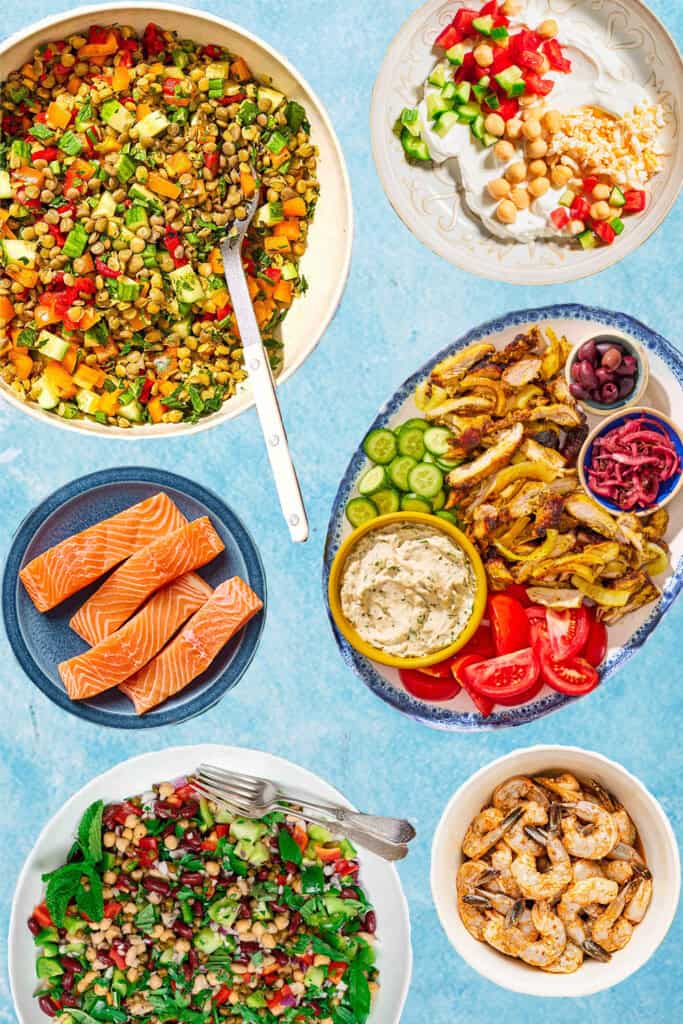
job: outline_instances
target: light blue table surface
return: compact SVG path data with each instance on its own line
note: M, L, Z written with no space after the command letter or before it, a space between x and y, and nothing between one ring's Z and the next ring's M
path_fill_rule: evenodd
M3 836L0 887L0 1021L14 1021L5 965L8 917L16 876L41 827L70 794L99 772L135 754L172 745L211 741L261 748L293 760L327 777L360 806L411 817L420 835L400 872L411 908L416 968L403 1024L456 1024L535 1021L657 1024L683 1018L681 975L681 915L657 955L637 974L616 989L585 1000L540 1002L508 993L481 978L456 957L441 930L428 892L431 836L449 795L479 766L513 749L545 741L583 745L621 761L657 795L680 832L681 724L680 669L683 604L676 605L645 648L613 679L589 698L535 724L515 730L471 736L437 733L406 719L372 696L340 660L321 599L321 550L333 496L348 459L381 402L434 351L480 321L516 308L571 301L623 310L679 343L683 206L680 202L659 231L634 255L596 278L560 287L518 288L480 280L454 269L418 244L393 214L376 177L369 146L368 115L372 83L389 42L414 7L414 0L248 0L187 4L237 21L283 50L315 88L331 114L349 164L355 200L356 236L351 277L339 313L314 354L280 394L310 513L313 535L305 548L291 546L281 522L254 413L195 438L154 444L96 441L65 434L0 407L0 562L20 519L50 491L81 474L114 465L148 464L185 474L218 491L246 521L262 553L268 579L269 619L258 655L237 689L207 715L177 728L130 733L96 728L56 709L22 674L0 634L0 819ZM62 0L24 0L3 5L1 34L68 6ZM683 42L683 4L678 0L649 0L679 42Z

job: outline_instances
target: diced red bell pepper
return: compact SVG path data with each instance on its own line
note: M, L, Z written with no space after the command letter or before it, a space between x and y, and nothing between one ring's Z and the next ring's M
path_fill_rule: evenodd
M137 817L141 817L142 813L140 808L126 801L117 807L113 815L114 820L121 825L125 825L126 818L130 815Z
M351 875L357 874L359 871L359 863L345 859L340 859L335 864L334 870L341 878Z
M572 217L573 219L585 221L590 217L590 205L584 196L575 196L570 208Z
M66 238L62 233L57 226L52 224L47 224L48 231L55 241L56 245L60 248L63 248Z
M103 278L115 279L121 276L121 271L110 269L108 265L98 258L95 259L95 266L97 271Z
M513 98L508 98L501 100L498 110L496 111L506 122L512 119L519 113L519 104L517 100Z
M213 1004L218 1007L219 1007L226 1003L229 999L232 991L227 985L223 985L213 997Z
M202 850L210 852L214 852L217 848L218 843L217 839L212 839L210 838L202 841L201 846Z
M44 160L48 162L55 160L59 158L60 153L57 147L51 146L41 150L35 151L31 154L32 161L39 160Z
M611 245L614 241L616 237L616 233L610 224L606 221L592 221L590 225L594 231L605 245Z
M47 908L46 904L43 902L35 907L32 915L41 926L43 928L51 927L53 923L50 913Z
M216 310L215 317L216 321L222 321L232 313L233 309L230 303L226 303L224 306Z
M561 44L555 39L549 39L544 42L542 48L544 53L553 69L565 73L571 72L571 61L563 55Z
M524 69L538 73L542 71L545 63L542 54L536 51L526 49L519 52L517 59L518 65Z
M532 94L542 96L548 95L553 89L555 84L553 80L549 79L543 79L533 71L529 71L524 75L527 91Z
M114 948L110 948L109 955L119 970L126 971L127 969L125 958L119 951Z
M218 100L219 105L224 106L228 106L233 104L240 103L246 98L246 93L239 93L235 94L231 94L230 96L224 96Z
M219 824L221 823L215 825L215 831L218 838L223 838L229 834L229 824Z
M126 51L121 54L119 60L119 65L126 68L131 68L133 64L133 55L131 51Z
M104 908L104 916L106 919L113 920L118 916L122 908L122 903L112 900L105 903Z
M212 60L216 60L221 56L221 52L220 48L212 44L210 44L200 49L200 55L209 57Z
M208 152L204 154L204 165L210 172L215 174L218 170L219 166L219 154L217 150L213 152Z
M440 48L449 49L453 46L462 41L463 37L460 31L451 23L438 35L435 41L435 45Z
M143 35L143 48L144 52L147 57L157 55L165 50L165 42L161 36L159 27L153 23L149 23L145 29Z
M281 278L281 270L276 267L269 267L264 270L265 277L266 276L275 283L279 282Z
M176 87L181 84L182 79L174 77L167 77L163 83L163 92L165 96L173 96L175 93Z
M550 218L557 229L562 230L569 223L570 217L569 213L565 207L559 207L550 214Z
M507 49L509 50L514 63L522 51L537 51L541 45L542 37L532 30L523 29L510 38Z
M149 851L157 852L158 848L158 841L156 837L146 836L140 840L138 845L142 849Z
M120 49L126 52L134 52L138 48L138 44L136 38L130 38L126 39L120 39Z
M93 279L85 276L75 277L73 287L79 292L88 295L94 295L96 292L96 285Z
M100 45L106 43L108 39L108 29L98 26L90 26L88 33L88 43L91 45Z
M627 190L624 194L626 200L622 211L629 213L641 212L645 210L647 197L645 190Z

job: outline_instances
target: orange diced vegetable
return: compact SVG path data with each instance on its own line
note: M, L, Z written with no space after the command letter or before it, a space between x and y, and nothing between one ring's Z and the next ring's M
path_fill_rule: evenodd
M256 298L259 294L261 290L261 286L258 280L249 274L247 280L248 288L250 296L252 300Z
M94 271L94 263L93 258L90 252L86 250L80 258L80 265L79 274L87 274Z
M23 77L31 79L35 81L36 75L32 64L28 63L22 67L21 72Z
M174 200L178 198L182 191L179 186L165 178L155 172L151 172L148 176L147 181L147 187L157 194Z
M101 58L117 52L118 48L118 44L116 36L114 32L109 32L104 43L87 43L78 50L79 59L92 58Z
M271 154L271 164L273 169L277 169L284 164L291 158L291 154L287 148L283 148L278 154Z
M256 317L259 327L263 326L269 319L268 311L265 302L261 300L256 300L253 304Z
M3 328L7 326L15 316L15 310L11 301L6 296L0 296L0 328Z
M176 176L183 174L192 170L192 164L188 156L185 152L180 151L169 156L166 160L166 164L169 171Z
M81 364L73 375L74 382L80 387L91 390L102 387L105 379L105 374L101 371L84 364Z
M305 201L300 197L296 197L294 198L288 199L283 202L283 213L286 218L301 218L305 217L307 213L307 209Z
M74 397L77 391L77 388L71 375L64 368L61 363L54 361L50 361L45 370L45 377L50 388L61 398L67 398Z
M244 171L240 173L240 185L245 198L251 198L255 194L256 182L253 176L248 172Z
M56 129L60 128L64 129L69 125L71 116L69 110L64 106L56 102L49 103L47 111L47 122L49 126Z
M214 247L209 254L208 260L211 266L212 273L222 275L224 271L222 255L220 250L218 247Z
M25 288L31 288L35 287L38 281L38 272L34 270L26 268L17 264L10 264L5 267L5 274Z
M288 239L277 236L270 236L265 239L264 244L265 250L269 252L289 252L291 249Z
M151 113L153 108L147 103L139 103L136 108L136 117L138 121L142 120L145 117L150 113Z
M290 305L292 300L293 294L292 285L290 281L281 280L274 289L273 298L277 301L286 305Z
M78 347L72 343L67 353L62 361L62 365L67 372L72 374L76 366L78 355Z
M132 330L137 331L141 330L147 325L145 320L139 313L129 321L129 325Z
M99 398L98 411L104 412L107 415L112 415L116 413L120 406L118 399L122 392L119 388L112 391L106 392Z
M164 405L159 397L154 397L149 402L147 406L150 418L153 423L157 423L161 421L165 412L167 411L167 407Z
M77 76L72 76L69 80L67 86L67 91L72 95L76 95L78 92L82 83L82 79Z
M91 308L86 308L79 323L80 330L85 331L89 330L99 321L100 317L97 311Z
M50 325L61 321L62 317L55 311L54 305L48 306L39 305L35 308L34 317L36 324L40 327L46 327Z
M30 166L22 166L13 171L13 177L17 179L26 185L32 185L40 189L43 184L45 176L43 171Z
M240 82L247 81L253 77L250 70L244 59L240 57L230 65L230 72L233 78Z
M159 383L159 390L162 395L166 397L173 393L176 389L177 385L170 381L163 381Z
M230 301L230 296L228 290L224 288L220 288L210 292L206 303L211 303L215 309L221 309L227 305Z
M127 90L130 83L131 77L129 69L121 64L115 67L112 78L112 88L115 92L119 92Z
M70 166L70 170L74 172L76 176L86 181L90 180L95 175L95 169L92 163L86 160L77 157Z
M12 348L9 354L9 358L15 370L16 377L20 380L25 380L30 377L33 367L33 360L25 348Z
M277 237L283 237L292 241L298 240L300 236L300 228L297 220L285 220L275 225L273 229L273 234Z

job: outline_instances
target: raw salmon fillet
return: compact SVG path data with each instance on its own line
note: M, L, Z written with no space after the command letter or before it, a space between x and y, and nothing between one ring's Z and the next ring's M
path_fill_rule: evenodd
M233 577L218 586L210 598L190 620L174 640L144 668L119 687L133 702L137 713L141 715L180 691L207 668L225 645L263 606L262 601L240 577Z
M176 632L207 600L213 592L209 584L196 574L190 573L181 577L159 590L138 613L123 626L96 646L84 653L61 663L58 667L68 695L73 701L90 698L123 682L146 665Z
M150 544L165 534L176 530L188 521L165 493L159 493L53 546L27 564L19 573L21 579L36 608L41 612L49 611L81 589L92 583L136 551Z
M208 517L202 517L160 538L134 554L106 580L71 619L70 626L93 647L117 630L144 602L150 594L182 575L206 564L224 550L224 545Z

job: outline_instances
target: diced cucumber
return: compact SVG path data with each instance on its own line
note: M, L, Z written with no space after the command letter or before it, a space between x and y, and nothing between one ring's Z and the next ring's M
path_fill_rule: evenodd
M397 512L400 507L400 496L397 490L391 487L388 487L373 494L372 501L380 515Z
M455 99L457 89L456 85L454 81L450 81L442 88L441 93L442 97L447 100L451 105Z
M322 967L318 966L310 966L307 970L304 979L304 985L308 987L313 986L320 989L323 985L325 980L325 973Z
M450 110L445 112L439 117L434 130L439 137L443 138L458 124L461 122L455 110Z
M254 867L260 867L269 861L270 857L270 851L263 841L259 841L254 844L248 858L247 859L249 864Z
M448 50L446 52L446 56L450 64L460 67L463 63L465 54L465 47L459 43L454 45Z
M420 512L426 514L431 514L432 510L431 503L413 493L410 493L402 495L400 504L401 510L406 511Z
M45 957L41 957L37 959L36 969L37 977L42 979L58 977L65 972L57 960Z
M138 204L134 204L126 210L124 217L125 225L132 231L136 231L139 227L149 225L149 220L147 211L144 206Z
M99 201L93 212L93 218L97 219L103 217L109 219L114 218L116 211L116 203L111 193L105 191L100 196Z
M590 250L596 247L598 243L598 236L589 228L588 228L577 236L579 242L583 250Z
M203 927L195 936L193 941L195 948L206 955L209 955L216 951L222 944L222 935L218 932L214 932L210 927Z
M493 111L497 111L500 107L501 104L498 95L494 91L490 91L485 94L484 101L489 110Z
M51 410L56 408L60 402L59 396L50 388L43 377L39 382L38 404L45 410Z
M414 467L418 465L418 461L409 455L398 455L390 464L388 468L388 474L391 481L399 490L406 492L413 489L408 483L409 474Z
M626 201L624 193L618 186L614 186L609 198L609 206L621 207L625 205Z
M129 196L132 200L136 200L158 212L161 212L163 208L159 198L155 194L145 187L136 182L129 187Z
M263 837L268 831L267 826L260 821L238 818L233 821L230 831L233 836L238 839L246 839L250 841L255 842Z
M466 81L462 81L456 86L454 98L456 104L464 104L470 101L472 90L471 84Z
M70 348L70 343L58 336L46 330L42 330L38 336L37 341L37 346L41 353L47 357L61 362L66 356Z
M428 94L427 99L427 114L430 120L434 120L446 111L452 109L452 104L442 96L440 92L433 92Z
M442 88L450 78L450 71L446 64L440 63L435 66L428 78L428 83L436 87Z
M10 182L10 176L8 170L0 170L0 199L12 199L13 194Z
M308 824L308 833L311 840L317 844L322 845L331 842L333 838L332 833L323 826L315 824Z
M570 208L575 198L575 194L572 190L568 189L563 192L558 201L559 205L568 208Z
M412 136L420 138L420 126L418 110L415 108L404 108L400 116L398 124L401 128L405 127Z
M348 503L345 510L347 519L354 528L356 528L377 517L379 513L377 507L371 499L364 497L352 498Z
M470 102L460 104L457 108L457 113L458 117L461 122L471 123L481 115L481 109L478 103Z
M144 142L148 142L164 131L170 123L167 117L160 110L154 110L149 113L136 124L140 140Z
M131 402L119 409L119 415L120 415L132 422L142 422L143 414L143 408L140 402L136 400L132 400Z
M370 432L363 441L363 449L366 455L374 462L381 465L388 465L396 455L398 450L398 446L396 437L392 431L385 428L379 428Z
M119 156L116 166L116 174L120 182L124 184L132 178L135 173L136 166L132 159L127 154L123 153Z
M269 113L274 112L281 104L285 98L282 93L272 88L264 86L259 86L257 93L257 100L270 100L270 108Z
M479 114L471 124L472 135L480 141L483 145L488 147L494 144L498 141L497 137L489 133L485 129L485 119L483 114Z
M491 29L490 36L495 42L501 42L509 37L509 32L507 27L503 26L496 26Z
M526 88L521 69L516 65L512 65L494 76L495 80L510 98L514 98L523 94Z
M410 456L419 462L425 453L424 433L423 429L419 427L403 427L398 434L398 450L400 454Z
M225 61L217 61L209 64L205 70L205 75L208 80L217 79L225 79L229 77L229 62Z
M610 225L615 232L616 235L620 235L624 230L625 226L624 221L619 218L620 217L615 217L610 221Z
M425 432L424 439L424 443L427 450L437 457L442 457L448 454L449 448L449 441L454 438L453 434L448 428L442 427L431 427Z
M134 122L134 117L117 99L109 99L103 103L100 109L100 115L103 121L116 131L120 133L128 130Z
M427 162L431 160L431 156L427 145L423 139L414 137L408 130L404 128L401 134L401 143L408 158L421 162Z
M420 497L430 500L440 492L443 486L443 472L435 465L422 462L410 470L408 477L408 489Z
M481 34L489 37L494 27L494 20L492 15L485 15L483 16L474 18L472 22L472 27Z
M83 413L91 415L98 411L100 399L98 395L91 391L82 388L77 394L76 401L78 407Z
M178 301L189 304L204 300L204 291L201 282L189 264L177 268L168 274Z
M26 267L33 267L36 261L37 243L29 242L18 239L5 239L0 243L7 264L19 264Z
M282 202L269 202L260 207L256 216L257 224L270 227L285 220L284 215Z
M367 471L360 480L358 486L359 493L364 496L372 496L375 492L384 488L387 482L386 473L383 466L377 465Z
M48 926L40 931L34 938L34 942L36 946L43 946L46 944L51 944L59 942L59 935L58 930L54 927Z

